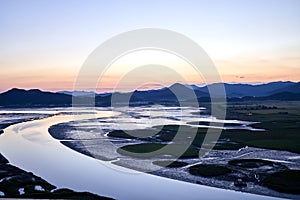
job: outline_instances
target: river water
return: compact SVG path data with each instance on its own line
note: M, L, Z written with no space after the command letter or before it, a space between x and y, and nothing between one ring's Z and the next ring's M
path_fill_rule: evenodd
M0 152L8 159L10 163L27 171L31 171L36 175L40 176L55 186L69 188L78 191L86 191L118 199L126 199L130 200L135 199L224 199L222 200L245 199L253 200L260 199L278 199L271 197L263 196L210 187L166 178L139 172L114 165L109 162L98 160L84 155L70 149L51 137L48 131L49 127L56 124L65 122L95 118L95 114L77 114L76 116L65 113L42 119L25 122L9 126L0 137ZM115 116L119 114L108 110L102 110L96 112L96 117L106 118ZM32 111L21 111L29 114ZM44 113L40 109L37 113ZM7 113L11 111L2 111L2 113ZM71 111L68 108L67 112Z

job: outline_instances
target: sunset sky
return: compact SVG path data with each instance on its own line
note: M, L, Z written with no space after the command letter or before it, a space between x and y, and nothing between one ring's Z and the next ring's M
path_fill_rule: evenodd
M168 29L185 35L199 44L208 54L215 64L224 82L244 82L249 83L277 81L300 81L300 0L214 0L210 1L190 0L185 1L167 0L135 0L87 0L0 0L0 64L1 68L0 93L14 87L29 89L34 88L53 91L66 90L72 90L78 71L90 53L103 42L115 35L128 31L141 28L155 28ZM133 66L141 65L153 62L167 65L187 77L188 83L203 84L202 80L189 70L186 63L172 55L165 55L160 52L150 52L145 51L130 55L121 59L114 64L103 80L102 88L97 88L98 93L111 90L115 87L115 83ZM142 87L135 84L135 80L144 79L141 73L122 86L120 90L125 90ZM167 85L177 81L170 78L154 85Z

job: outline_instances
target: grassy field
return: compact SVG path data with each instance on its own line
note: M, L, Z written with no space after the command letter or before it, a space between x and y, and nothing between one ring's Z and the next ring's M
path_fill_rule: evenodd
M231 119L255 122L259 122L251 125L253 128L262 129L265 131L253 131L241 129L231 129L223 130L213 149L218 151L227 150L238 150L246 146L278 150L284 150L296 153L300 153L300 102L286 102L265 101L261 102L240 102L233 104L228 103L226 119ZM164 156L162 160L158 159L165 155L171 155L178 158L197 158L199 150L202 147L204 139L207 133L207 128L193 128L189 126L167 125L163 126L151 127L158 132L154 135L150 135L148 130L141 130L129 132L129 134L122 131L113 131L107 136L134 139L142 135L147 136L139 139L140 143L121 147L117 150L120 154L138 158L149 158L154 157L158 158L153 164L164 167L174 168L178 168L186 166L187 162L169 160L165 160ZM280 192L299 194L300 174L300 170L290 170L286 165L257 158L258 159L240 159L230 160L225 164L198 164L188 168L188 172L194 176L227 180L233 182L242 177L246 187L248 183L261 185ZM209 125L207 122L198 122L196 121L189 124ZM188 148L183 155L179 156L183 148ZM180 134L176 133L179 129L183 130ZM237 124L226 124L225 126L232 126ZM168 148L162 150L167 144ZM221 124L215 123L214 125L218 126ZM199 116L199 113L194 114Z
M188 165L188 163L180 161L166 160L156 160L158 161L153 161L153 164L163 167L174 168L183 167Z
M273 162L265 160L257 159L234 159L236 160L231 160L227 163L230 165L236 166L244 168L256 168L264 166L271 165L273 164Z
M259 109L258 105L253 105L252 103L237 105L228 105L227 118L234 119L238 119L257 122L261 122L260 123L252 125L252 127L263 129L267 130L262 132L261 131L233 130L226 130L222 132L221 138L226 138L238 143L249 146L272 149L285 150L292 151L290 152L300 153L300 102L291 102L290 104L286 102L263 102L263 105L269 109Z
M190 147L184 145L170 144L169 145L158 143L140 143L142 144L137 144L124 146L118 149L117 148L117 152L123 155L131 156L139 158L148 158L169 155L176 157L185 158L197 158L198 156L198 151L196 148Z
M274 173L268 176L263 180L263 184L272 189L282 192L286 192L291 193L300 194L300 170L287 170L285 171Z
M213 177L227 174L232 172L230 169L225 166L212 164L199 164L197 165L191 166L189 169L189 173L193 174L191 175L206 177Z
M228 105L227 119L236 119L256 122L260 122L251 126L255 128L264 129L265 131L238 130L234 129L223 130L218 143L214 147L215 150L237 150L243 147L248 146L271 149L286 150L291 152L300 153L300 102L292 102L291 104L284 102L263 102L263 104L244 103L236 105ZM197 150L201 147L207 131L207 128L198 128L198 130L189 126L181 126L180 129L182 130L181 135L177 133L179 126L177 125L167 125L163 126L155 126L154 129L161 131L154 135L149 134L154 130L144 130L132 131L128 133L118 130L110 132L107 136L123 138L136 138L138 137L146 142L139 144L126 146L119 149L118 152L124 155L129 155L137 157L142 156L136 154L142 154L147 157L157 156L154 152L152 156L151 151L156 151L166 145L161 143L172 142L177 145L192 145L182 157L196 157ZM167 153L171 153L175 148L171 146L170 152L164 152ZM190 138L195 138L192 142ZM143 134L143 138L139 137Z

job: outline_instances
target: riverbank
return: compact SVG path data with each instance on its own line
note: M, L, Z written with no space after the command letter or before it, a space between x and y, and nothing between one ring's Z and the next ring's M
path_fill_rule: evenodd
M287 192L283 190L283 192L272 190L273 186L268 187L263 180L274 173L292 169L299 169L299 155L291 152L248 147L244 147L234 150L213 150L208 154L198 159L196 154L188 154L180 159L175 159L171 156L155 155L148 157L135 157L127 153L123 155L116 152L117 148L111 149L107 149L112 146L106 146L106 151L111 153L104 157L102 155L102 147L105 143L100 139L93 141L87 140L83 141L77 140L71 140L69 137L68 141L61 142L72 149L89 156L95 157L101 160L108 160L113 164L159 176L187 182L197 184L250 193L285 198L297 199L300 194L293 194L300 190L296 188L292 191ZM135 149L134 142L132 139L128 141L132 146L128 151L142 154L149 149L154 151L151 146L147 145L152 143L144 143ZM209 166L207 173L191 174L190 169L195 165L205 166ZM229 169L228 173L214 174L210 175L214 167L224 167ZM250 163L250 167L242 167L230 164L234 161L240 159L242 163L252 159ZM126 146L126 142L122 139L115 137L111 139L116 147ZM155 165L159 162L165 161L159 168ZM285 188L291 187L291 184L287 184ZM243 185L238 183L240 178ZM178 163L173 164L174 160ZM157 144L152 147L156 148ZM66 129L66 124L63 125ZM284 181L282 178L280 181Z
M17 167L11 164L0 152L0 198L21 198L64 199L76 199L99 200L109 200L113 198L104 197L87 192L78 192L65 188L58 188L40 177L36 176L32 172L28 172ZM43 111L46 113L42 114L33 112L28 114L26 111L11 111L7 113L5 112L0 112L0 135L4 133L4 129L16 124L30 121L39 120L54 116L60 113L56 111Z
M76 192L72 190L64 188L58 188L39 177L30 172L27 172L21 169L10 164L7 159L0 154L0 198L40 198L45 199L43 198L52 199L76 199L99 200L113 200L110 198L104 197L93 194L86 192Z
M262 199L277 199L270 197L237 192L199 185L138 172L128 169L116 166L108 162L99 161L76 152L63 145L58 141L53 139L48 132L48 128L53 125L74 120L74 117L69 115L60 115L44 119L26 122L8 127L0 137L0 150L10 161L14 165L38 175L58 187L66 187L76 191L86 191L106 196L110 196L119 199L199 199L199 195L209 199L226 199L230 200L237 199L247 199L251 200ZM95 116L84 116L77 120L89 119ZM104 112L99 114L103 117L111 115ZM11 144L18 144L18 148L10 145ZM30 156L30 160L26 159Z
M206 132L205 128L200 127L191 147L178 161L173 167L166 167L167 164L159 168L154 163L171 163L177 159L157 154L156 150L171 142L178 128L177 121L167 121L174 124L166 126L154 136L142 137L154 130L156 126L147 129L125 130L109 130L111 121L104 119L80 121L55 125L49 129L50 133L68 147L84 154L103 160L108 160L114 164L132 169L187 182L257 194L287 198L299 198L299 190L297 186L300 180L298 176L299 172L299 155L297 151L299 123L299 110L295 107L284 107L275 101L277 106L265 106L249 104L245 105L236 105L229 107L228 118L236 122L236 118L250 123L248 127L243 124L243 129L237 129L241 124L237 124L231 129L224 129L222 135L212 151L204 157L198 158L198 149L202 146L203 136ZM215 169L226 168L226 173L207 175L200 173L190 173L195 165L200 169L208 168ZM131 115L139 119L143 116L143 112L131 110ZM277 186L274 182L274 176L279 173L280 179L276 182L285 182L284 186ZM249 163L243 167L230 164L239 159L244 163ZM285 179L280 174L291 173L295 179ZM210 125L205 121L200 121L200 125ZM106 132L101 132L99 127L106 127ZM176 114L171 113L170 115L176 120ZM121 119L120 125L127 120ZM251 130L251 126L259 128ZM189 119L195 121L195 117ZM250 122L262 122L257 124ZM210 170L205 171L210 174Z

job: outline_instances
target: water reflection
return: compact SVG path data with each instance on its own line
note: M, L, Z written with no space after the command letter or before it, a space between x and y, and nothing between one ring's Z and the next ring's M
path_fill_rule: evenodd
M0 136L0 149L2 154L7 157L11 164L15 165L25 170L30 171L59 187L65 187L79 191L87 191L98 194L113 197L117 199L197 199L201 198L210 199L272 199L276 198L255 195L198 185L138 172L128 169L118 170L109 162L100 161L86 156L70 149L51 137L48 132L48 128L55 124L77 120L81 120L94 119L95 113L93 114L69 115L67 114L57 115L47 118L16 124L5 129L5 133ZM96 113L96 118L109 119L114 120L117 116L122 118L122 114L108 110L107 111L101 110ZM16 111L16 113L47 113L56 114L59 112L70 112L70 109L51 110L38 110ZM126 124L126 117L124 116L123 122ZM4 113L9 113L6 111L0 111ZM159 123L154 120L152 123ZM172 123L177 123L173 119ZM125 127L130 128L127 124ZM169 119L164 119L168 122Z

